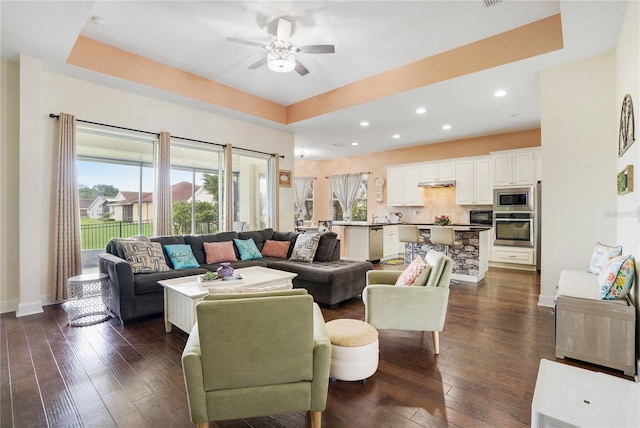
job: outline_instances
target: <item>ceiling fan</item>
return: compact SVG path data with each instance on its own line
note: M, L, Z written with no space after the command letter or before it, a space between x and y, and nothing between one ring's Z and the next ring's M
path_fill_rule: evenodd
M296 59L295 53L314 54L335 53L335 49L334 45L317 45L295 46L289 41L291 33L292 23L284 18L279 18L277 28L277 34L276 39L266 45L252 41L231 37L227 37L227 41L263 48L267 50L267 56L252 64L247 68L254 69L266 64L270 70L278 72L288 72L294 70L300 75L303 76L309 73L308 69Z

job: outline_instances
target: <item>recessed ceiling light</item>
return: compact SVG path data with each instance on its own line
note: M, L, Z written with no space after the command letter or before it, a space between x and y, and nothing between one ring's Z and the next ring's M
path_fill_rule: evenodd
M422 114L426 113L426 108L422 107L421 107L417 109L416 108L416 113L418 114Z
M442 128L443 130L447 130L451 129L451 125L447 124L443 125Z
M105 22L103 18L98 16L95 16L91 17L91 23L99 27L105 27Z
M365 121L362 121L360 124L360 126L365 127L369 126L369 122Z
M354 141L354 142L351 143L352 146L356 146L360 143Z
M506 91L502 90L499 90L494 93L495 98L496 97L502 97L506 95L507 94Z
M391 137L394 139L399 139L400 137L400 135L399 134L395 134Z

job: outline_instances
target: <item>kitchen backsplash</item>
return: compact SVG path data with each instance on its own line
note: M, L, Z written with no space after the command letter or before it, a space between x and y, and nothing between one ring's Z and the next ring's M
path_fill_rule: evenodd
M380 205L376 211L377 221L383 222L385 217L392 218L394 213L398 212L402 214L402 222L417 223L433 223L435 216L448 215L452 223L459 224L469 224L469 212L472 210L492 210L493 206L489 205L462 206L456 204L455 195L455 187L446 187L444 188L427 188L423 189L425 206L423 207L401 207Z

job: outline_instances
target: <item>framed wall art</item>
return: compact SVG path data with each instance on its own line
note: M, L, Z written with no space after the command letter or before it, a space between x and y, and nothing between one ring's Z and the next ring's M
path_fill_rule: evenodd
M617 193L620 195L632 192L633 190L633 165L627 165L617 176Z
M634 113L631 96L628 93L623 100L621 109L619 129L619 142L618 155L620 158L633 143L635 139Z
M280 186L285 187L291 187L292 183L291 172L292 171L280 170L278 176L278 181Z

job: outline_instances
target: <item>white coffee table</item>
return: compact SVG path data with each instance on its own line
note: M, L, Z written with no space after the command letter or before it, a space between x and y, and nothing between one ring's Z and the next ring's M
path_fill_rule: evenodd
M195 322L195 306L204 296L210 293L217 293L248 292L287 289L293 288L292 280L298 274L262 267L252 267L236 269L233 275L240 275L244 278L239 281L216 281L212 283L200 283L198 279L200 275L191 276L160 281L157 282L164 287L164 312L165 332L171 332L172 324L189 334Z
M556 362L541 359L532 404L531 427L536 428L601 427L640 427L640 384L633 381Z

